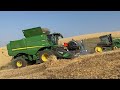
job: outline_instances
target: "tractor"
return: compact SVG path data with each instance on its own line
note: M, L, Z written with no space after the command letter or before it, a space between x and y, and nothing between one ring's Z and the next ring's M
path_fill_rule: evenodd
M39 64L44 62L49 61L49 57L52 55L54 55L57 59L62 58L69 59L73 58L73 54L70 52L65 50L64 47L59 46L58 43L59 38L63 38L63 36L59 33L50 33L50 31L40 27L36 27L34 28L33 28L22 30L23 33L25 38L18 40L10 41L7 45L8 55L13 57L11 61L12 63L13 68L19 68L24 67L30 64Z
M112 50L120 48L120 39L116 38L117 39L113 39L111 34L107 34L109 35L104 35L99 37L100 41L95 48L95 52L100 52Z

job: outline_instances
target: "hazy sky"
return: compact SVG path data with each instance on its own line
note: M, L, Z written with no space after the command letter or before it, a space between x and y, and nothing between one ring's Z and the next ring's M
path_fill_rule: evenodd
M6 45L9 41L14 40L20 39L24 38L22 31L24 29L26 29L40 26L43 28L48 28L52 31L50 32L58 32L62 33L64 37L68 37L84 34L109 31L119 31L120 29L120 11L0 11L0 46Z

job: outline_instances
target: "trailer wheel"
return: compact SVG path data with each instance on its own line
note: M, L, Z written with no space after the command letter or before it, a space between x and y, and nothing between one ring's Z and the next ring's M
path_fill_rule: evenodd
M17 59L13 59L12 63L12 67L15 68L21 68L27 66L27 61L25 59L21 58L15 58Z
M58 60L54 57L57 57L50 51L44 50L46 51L40 51L39 54L39 59L41 63L48 61L52 59L52 60ZM52 58L52 57L53 57L54 58Z
M103 52L103 51L102 47L97 46L96 48L95 46L95 52Z

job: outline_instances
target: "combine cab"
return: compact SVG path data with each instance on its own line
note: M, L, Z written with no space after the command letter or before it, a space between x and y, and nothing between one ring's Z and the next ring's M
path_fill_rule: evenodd
M99 37L100 39L100 41L95 48L95 52L101 52L105 51L112 50L120 48L120 39L113 39L111 34L107 35L101 36Z

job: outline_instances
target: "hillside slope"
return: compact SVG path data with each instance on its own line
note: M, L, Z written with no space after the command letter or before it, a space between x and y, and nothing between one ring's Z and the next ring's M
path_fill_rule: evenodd
M116 31L112 32L104 32L98 33L88 34L76 36L65 38L59 40L59 43L62 44L63 42L67 42L73 39L78 40L84 39L97 38L100 36L110 34L112 34L113 37L119 37L120 39L120 31Z
M112 51L106 52L99 54L91 54L83 56L81 56L77 58L70 60L65 60L53 61L44 63L37 65L28 66L24 68L18 69L13 69L5 68L5 70L0 70L0 78L3 79L10 78L27 79L31 78L31 79L35 78L36 79L40 79L44 78L46 79L51 78L55 79L54 78L60 79L58 78L71 78L69 79L76 78L74 79L81 78L116 78L120 78L120 50L115 50L117 51ZM74 37L61 39L60 42L67 42L72 39L72 38L77 40L84 39L88 39L86 45L87 43L89 47L93 48L94 44L97 44L96 39L92 39L98 37L102 35L110 34L111 33L113 37L120 37L120 32L107 32L105 33L100 33L84 35L76 36ZM10 63L11 57L8 55L6 47L1 47L0 50L0 67L2 67ZM89 45L88 43L89 41Z
M52 61L44 63L37 65L28 66L23 68L18 69L14 69L2 70L0 72L0 79L108 79L113 78L111 79L116 79L120 78L120 50L114 50L116 51L103 52L105 53L97 54L91 54L84 56L78 57L74 59L70 60L66 60Z
M0 67L5 65L9 63L12 57L9 56L7 50L7 48L6 47L2 47L1 49L0 47Z

